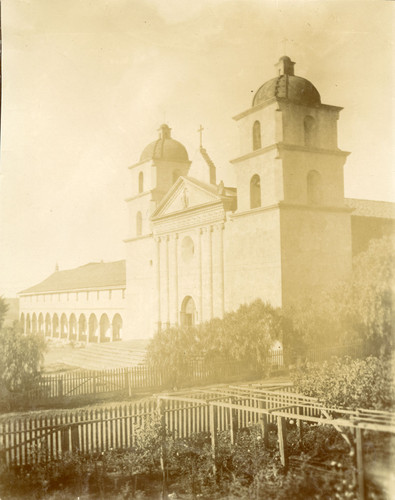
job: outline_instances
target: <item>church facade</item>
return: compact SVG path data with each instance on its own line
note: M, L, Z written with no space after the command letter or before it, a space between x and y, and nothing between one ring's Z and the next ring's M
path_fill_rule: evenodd
M314 294L346 277L350 272L353 253L363 250L371 237L379 237L394 230L394 205L390 203L345 199L343 167L349 153L338 148L337 123L342 108L322 103L320 95L312 83L294 74L294 64L289 57L282 57L277 64L275 76L261 86L255 94L251 107L234 117L239 127L240 153L231 163L235 171L236 187L225 187L222 181L217 182L215 165L202 145L199 152L204 174L201 179L190 177L191 160L185 147L173 138L171 128L165 124L160 127L159 138L146 147L137 162L130 167L130 195L126 200L129 213L129 233L126 239L126 267L124 299L120 313L124 318L121 338L146 338L171 325L193 325L224 314L258 298L278 306L285 306L301 296ZM21 292L21 300L30 293Z

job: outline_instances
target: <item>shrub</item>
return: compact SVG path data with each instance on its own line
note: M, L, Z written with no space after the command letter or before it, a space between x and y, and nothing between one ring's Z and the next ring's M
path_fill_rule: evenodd
M344 358L334 358L321 364L315 363L309 363L304 367L292 373L293 382L297 391L307 396L316 397L326 406L338 408L343 407L384 410L393 408L395 403L395 394L393 382L391 361L369 356L366 360L353 360L348 357Z

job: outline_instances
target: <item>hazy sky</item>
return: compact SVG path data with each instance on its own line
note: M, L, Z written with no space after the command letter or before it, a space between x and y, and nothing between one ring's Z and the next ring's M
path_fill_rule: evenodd
M2 0L3 69L0 219L0 293L9 296L45 278L54 271L56 261L62 270L98 260L116 260L126 257L123 239L128 235L125 197L131 194L127 167L137 161L143 148L157 137L158 126L165 121L172 127L173 137L183 143L193 160L199 144L197 129L201 123L205 128L203 142L219 171L217 179L233 184L231 160L238 155L237 125L231 117L250 107L253 94L262 83L275 76L274 64L284 53L283 39L287 38L286 53L296 62L295 73L312 81L321 94L322 103L344 106L339 123L339 147L352 152L345 167L345 196L393 201L394 197L392 136L394 25L394 1L353 1L180 0Z

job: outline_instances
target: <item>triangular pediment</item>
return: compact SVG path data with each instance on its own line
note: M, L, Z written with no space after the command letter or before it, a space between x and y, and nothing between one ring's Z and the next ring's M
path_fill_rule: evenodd
M165 196L151 217L155 219L176 213L179 213L191 209L222 201L222 197L217 192L217 187L206 184L191 178L180 177L177 181Z

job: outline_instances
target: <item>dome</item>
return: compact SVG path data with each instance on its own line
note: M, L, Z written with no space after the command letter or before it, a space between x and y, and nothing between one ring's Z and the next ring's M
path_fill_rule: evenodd
M189 161L187 150L181 143L171 138L171 129L164 123L160 128L160 134L157 140L147 145L140 156L140 161L151 160L149 159L155 160L174 161L178 162Z
M279 98L288 100L295 103L310 106L316 106L321 104L320 94L311 82L304 78L295 76L293 68L294 64L288 56L283 56L276 65L278 69L279 75L263 84L254 95L252 106L256 106L272 98Z

